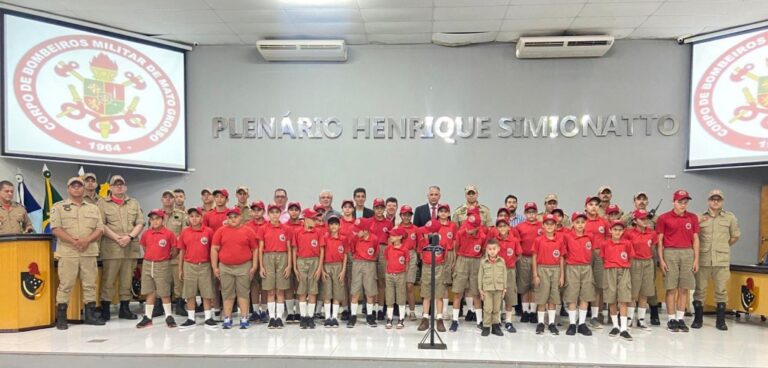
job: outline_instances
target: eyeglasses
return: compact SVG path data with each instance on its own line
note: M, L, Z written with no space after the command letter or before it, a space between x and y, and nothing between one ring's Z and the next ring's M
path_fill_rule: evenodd
M285 195L275 195L274 198L287 198L287 196Z
M717 202L721 202L724 200L721 198L709 198L709 201Z

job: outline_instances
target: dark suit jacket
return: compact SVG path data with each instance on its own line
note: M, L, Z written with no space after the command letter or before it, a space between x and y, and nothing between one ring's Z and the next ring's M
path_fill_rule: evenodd
M424 226L427 222L431 220L431 209L429 203L416 207L413 220L414 225L418 227Z
M363 218L370 218L374 216L374 212L372 209L365 207L364 206L363 214ZM355 211L354 209L353 214L356 218L356 210Z

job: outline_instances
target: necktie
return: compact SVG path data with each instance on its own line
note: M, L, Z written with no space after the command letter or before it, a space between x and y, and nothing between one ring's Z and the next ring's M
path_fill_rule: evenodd
M432 206L431 213L431 218L434 220L436 217L436 206Z

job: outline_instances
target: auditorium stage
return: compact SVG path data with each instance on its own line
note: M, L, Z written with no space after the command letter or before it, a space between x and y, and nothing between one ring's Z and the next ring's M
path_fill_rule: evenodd
M152 365L159 367L173 366L186 368L220 366L233 367L302 367L318 364L339 368L355 366L380 367L422 366L439 364L441 368L491 366L559 366L572 365L595 366L653 366L688 367L698 366L766 367L766 343L768 339L768 325L755 318L748 322L728 320L729 331L723 334L714 328L714 318L706 316L704 329L687 333L671 333L658 326L647 332L633 330L634 341L630 342L608 337L608 329L599 330L591 337L565 336L563 327L560 336L535 335L535 325L517 323L518 333L499 336L481 337L478 330L463 321L458 333L442 333L448 346L447 350L418 350L417 345L424 333L416 331L416 322L409 322L403 330L386 330L381 326L374 328L359 325L355 328L300 330L296 324L281 330L267 330L265 325L256 325L247 330L209 330L199 326L192 330L167 329L160 318L155 318L155 327L137 331L133 322L112 320L106 327L71 325L68 331L59 331L53 328L19 333L0 334L0 366L29 368L38 366L115 368Z

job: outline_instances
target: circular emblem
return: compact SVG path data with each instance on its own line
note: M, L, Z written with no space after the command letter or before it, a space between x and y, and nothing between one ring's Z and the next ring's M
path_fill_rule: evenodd
M768 146L765 138L768 131L768 102L763 85L763 75L768 74L765 67L765 52L763 47L768 45L768 32L762 32L743 40L714 59L701 76L693 92L693 110L702 128L714 138L733 147L755 151L765 151ZM741 98L729 98L731 94L744 96Z
M591 241L587 241L585 245L585 246L587 250L591 250L592 249L592 245Z
M344 253L344 247L341 245L339 245L338 248L337 247L339 253L342 254Z
M557 257L556 258L560 256L560 251L557 249L555 249L552 254L553 254L553 257Z
M628 257L627 253L623 251L620 254L621 259L626 260Z
M95 35L76 34L51 38L31 47L20 59L14 74L16 98L19 106L34 125L54 139L69 146L89 152L104 154L122 154L139 152L155 147L173 134L183 113L181 98L169 75L152 59L130 45L120 41ZM59 47L59 52L39 52Z
M481 250L481 248L480 244L475 244L473 248L475 252L480 252Z
M510 247L506 249L508 250L507 251L506 253L508 257L510 257L514 255L514 249Z
M474 215L470 215L467 219L469 222L473 222L475 221L475 217Z
M286 237L285 234L283 234L281 233L278 238L279 238L280 241L284 242L286 241Z
M542 235L543 233L543 229L539 228L537 231L538 236L539 235Z
M453 239L453 234L452 232L448 232L446 235L448 239Z
M410 239L415 241L417 238L415 233L411 233L410 235Z
M400 256L398 260L401 265L404 265L405 263L405 258L404 256Z
M161 239L160 241L159 239L158 245L161 247L165 247L167 245L167 241L165 239Z
M598 229L599 233L603 234L605 233L605 229L604 226L599 226Z
M652 241L650 238L647 242L647 244L649 248L652 247Z
M685 227L687 230L691 230L692 229L692 225L691 223L687 223L686 222Z
M375 251L373 248L368 248L367 253L369 256L373 256Z
M385 227L381 230L385 233L388 233L389 231L390 230L386 227Z
M200 243L203 245L207 245L209 241L209 240L206 236L200 238Z
M310 243L312 247L316 248L318 245L318 241L316 239L312 239Z

